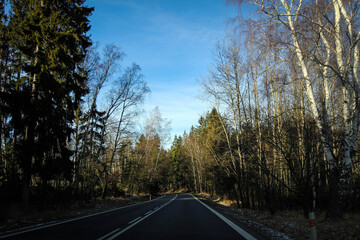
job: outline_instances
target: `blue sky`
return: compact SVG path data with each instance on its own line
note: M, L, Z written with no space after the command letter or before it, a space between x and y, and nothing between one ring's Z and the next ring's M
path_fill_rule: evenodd
M127 56L123 62L124 68L134 62L140 65L146 81L151 90L151 94L145 99L144 108L148 113L158 106L163 118L171 120L172 135L182 135L184 131L189 131L192 125L196 125L200 116L211 108L199 99L200 87L197 80L207 75L212 61L212 54L216 41L222 39L225 35L225 30L230 27L227 24L229 18L237 16L237 8L232 5L228 5L222 0L88 0L86 5L96 7L90 19L92 27L90 33L94 42L98 41L103 46L110 43L120 46Z

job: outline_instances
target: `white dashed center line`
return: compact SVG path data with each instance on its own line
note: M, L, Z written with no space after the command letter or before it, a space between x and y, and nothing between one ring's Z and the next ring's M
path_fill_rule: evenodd
M142 218L143 217L139 217L135 219L127 223L130 224L131 224Z

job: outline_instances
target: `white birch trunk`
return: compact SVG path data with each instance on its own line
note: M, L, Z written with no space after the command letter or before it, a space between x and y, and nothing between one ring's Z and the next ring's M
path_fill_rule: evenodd
M331 144L328 140L329 138L327 129L325 129L321 120L316 104L307 66L298 40L292 13L287 1L281 0L282 3L285 8L292 41L299 65L304 78L305 93L306 93L310 107L310 110L314 117L317 126L319 130L323 149L325 156L331 167L335 166L334 165L334 158L333 153L331 148ZM300 3L299 8L302 7Z

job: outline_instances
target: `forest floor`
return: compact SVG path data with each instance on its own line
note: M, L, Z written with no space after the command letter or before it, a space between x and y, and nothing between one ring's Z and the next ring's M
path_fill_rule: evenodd
M124 206L138 203L150 200L149 195L141 195L139 196L114 198L100 199L93 200L85 204L73 204L69 206L64 206L54 207L50 209L46 209L42 210L32 209L26 212L21 212L17 206L13 206L10 212L10 215L6 221L0 221L0 236L8 233L37 227L54 223L56 222L89 215Z
M303 240L310 239L309 237L310 233L309 220L304 217L302 211L282 211L272 215L268 212L264 212L256 210L242 209L236 209L236 201L223 200L219 198L212 198L208 195L201 195L200 197L208 203L212 207L233 221L247 226L252 229L261 233L270 239L290 239ZM316 215L316 225L317 235L319 240L331 239L352 240L360 240L360 213L349 213L345 214L343 219L339 220L327 220L324 213L320 213Z

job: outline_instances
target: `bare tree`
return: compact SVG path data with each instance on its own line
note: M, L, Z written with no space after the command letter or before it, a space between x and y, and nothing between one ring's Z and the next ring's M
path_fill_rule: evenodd
M149 181L152 182L153 176L157 169L161 150L168 143L170 136L170 126L171 122L168 120L162 117L158 107L155 107L146 121L147 123L145 126L145 134L146 142L149 144L151 139L158 138L159 140L160 145L158 147L154 165L148 170ZM147 146L148 151L150 146Z
M122 77L118 79L109 95L109 102L106 117L106 121L108 121L112 115L115 115L111 125L113 126L112 130L103 128L102 134L112 135L109 142L110 148L110 154L108 158L105 157L104 172L104 180L102 198L105 198L107 191L110 174L113 168L113 164L121 141L125 134L131 132L130 128L132 125L133 121L139 112L137 108L144 100L146 94L150 91L143 79L143 77L140 73L141 69L137 64L133 64L133 66L126 69L126 70Z
M285 35L282 41L282 46L296 57L296 65L301 75L302 86L307 98L307 103L319 130L323 149L326 159L331 171L330 178L330 185L331 198L328 213L328 217L338 217L342 215L340 199L340 193L345 193L351 179L351 172L358 134L360 110L358 106L359 98L359 47L360 33L358 11L360 6L358 1L333 0L329 1L277 0L261 1L255 0L250 2L258 6L258 11L268 18L263 23L276 25ZM336 144L336 138L340 139L341 145ZM240 3L244 1L239 0L234 2ZM339 117L331 118L335 114ZM337 133L341 138L335 136ZM335 107L332 103L336 103Z
M219 112L226 112L226 119L231 122L231 126L234 128L232 132L227 128L223 118L219 119L226 137L229 153L232 165L232 169L237 177L237 181L238 191L242 201L247 207L250 203L247 181L249 167L245 155L243 129L244 125L250 126L250 110L247 99L250 96L248 79L246 75L247 69L244 58L246 57L243 53L243 47L240 39L238 33L235 31L224 40L217 44L215 53L216 63L214 67L210 72L210 77L203 79L202 84L205 94L213 97L213 103ZM235 153L233 150L233 142L232 135L235 135L236 149Z
M89 94L86 96L87 100L84 104L79 106L76 112L74 140L74 154L73 159L75 170L74 179L74 183L77 184L77 180L79 173L79 168L80 162L79 157L79 146L86 148L88 143L94 141L93 134L90 133L91 123L96 116L98 107L97 109L98 98L105 84L110 81L118 69L120 60L123 58L124 54L120 49L114 45L108 45L104 48L102 57L100 57L98 50L98 44L97 44L88 51L85 61L85 66L88 76L87 84L89 87ZM82 137L80 140L79 128L82 121L83 123ZM114 106L110 106L107 115L110 115ZM86 165L86 159L80 159L84 162L82 164ZM81 149L80 151L86 151L85 149ZM82 112L85 112L85 119L84 116ZM80 141L82 141L82 146L80 142Z

